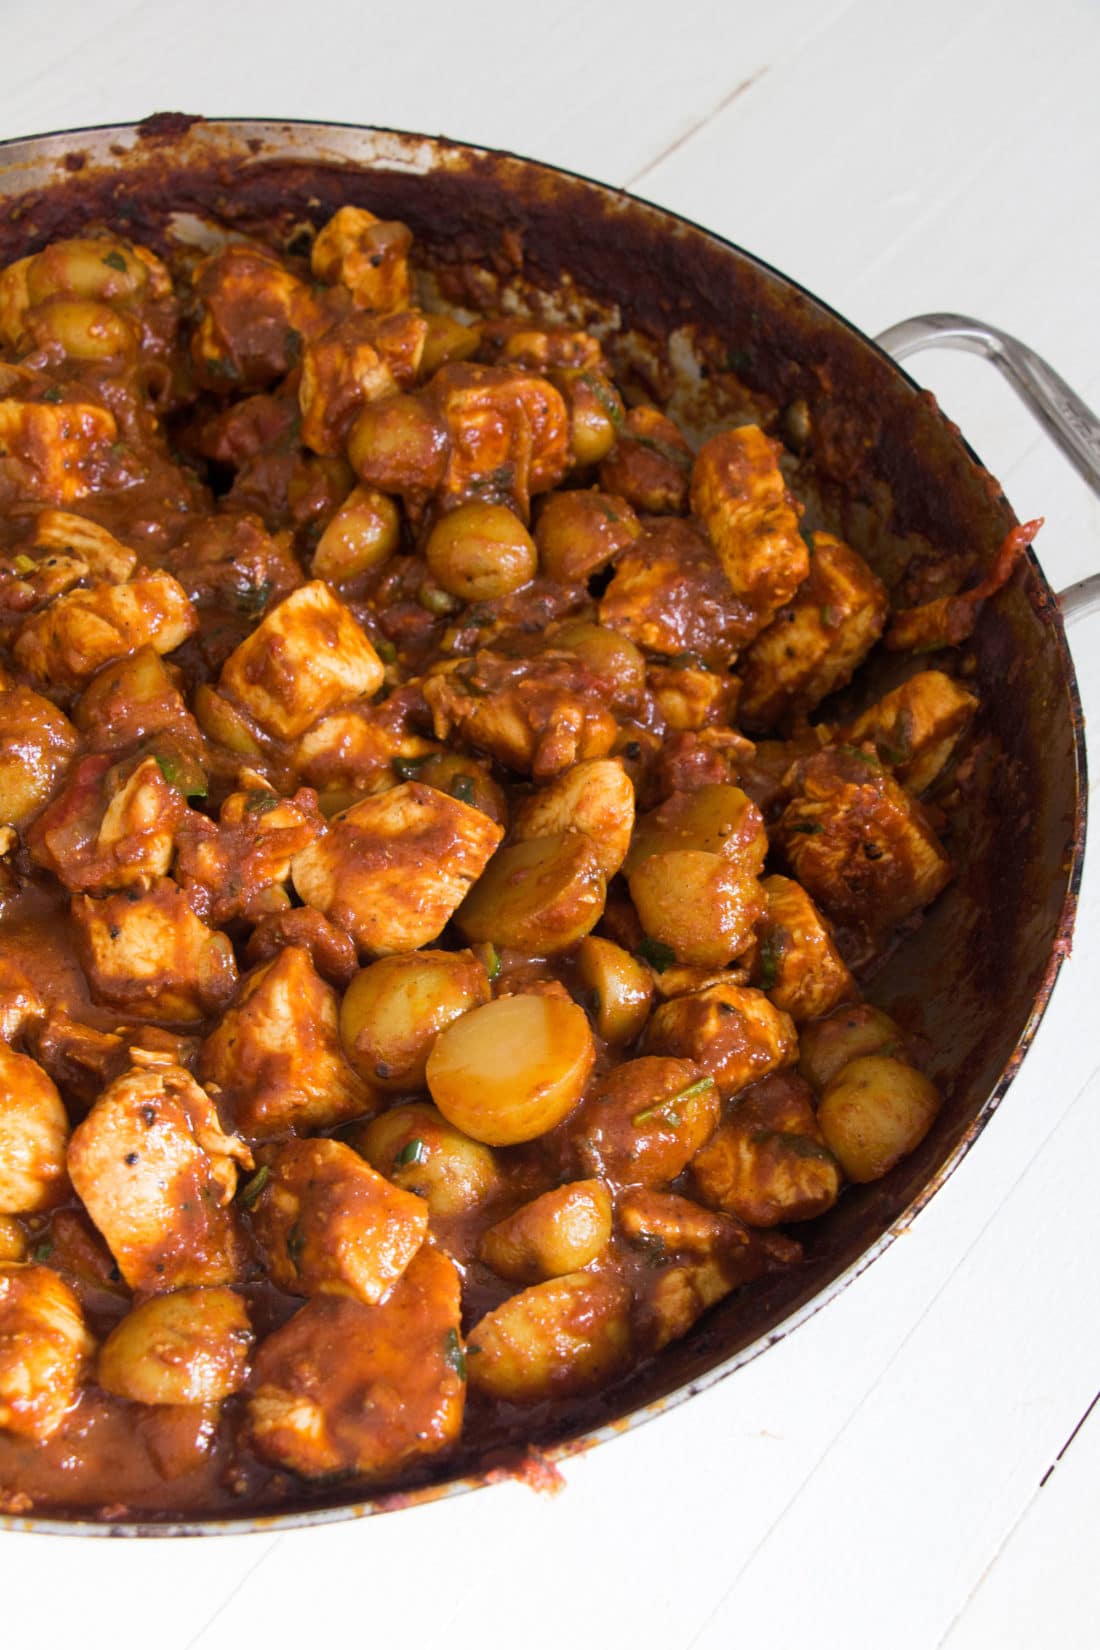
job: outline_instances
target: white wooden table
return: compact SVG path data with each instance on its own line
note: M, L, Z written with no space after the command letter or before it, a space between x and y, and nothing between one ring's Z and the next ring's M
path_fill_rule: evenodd
M891 1650L1091 1650L1100 1643L1100 1568L1094 1559L1100 1498L1100 1408L1076 1431L1099 1388L1100 1084L1095 997L1100 980L1100 889L1094 863L1086 874L1075 949L1033 1050L990 1130L909 1233L833 1305L733 1380L566 1469L567 1492L548 1499L513 1484L400 1515L292 1534L148 1544L0 1536L0 1644L175 1649L408 1641L459 1650L467 1646L775 1647L891 1646ZM40 3L35 9L0 0L0 137L143 116L157 109L362 120L499 144L625 185L723 232L789 272L871 333L909 314L942 307L972 312L1028 339L1095 404L1100 401L1099 0L929 0L903 7L890 0L678 0L678 4L502 0L376 8L357 0ZM1005 485L1021 518L1046 514L1039 550L1057 586L1100 566L1100 507L982 362L923 356L915 366ZM1087 710L1100 705L1100 651L1085 625L1073 638Z

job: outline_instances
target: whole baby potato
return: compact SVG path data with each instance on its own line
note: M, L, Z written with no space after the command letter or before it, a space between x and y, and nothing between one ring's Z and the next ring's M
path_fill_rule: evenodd
M340 1034L347 1057L368 1082L386 1089L404 1091L423 1087L426 1058L438 1033L453 1020L491 998L485 967L469 952L421 951L383 957L361 969L348 986L340 1010Z
M824 1018L801 1027L799 1038L799 1072L815 1088L822 1091L851 1060L874 1054L899 1052L901 1034L895 1022L870 1003L844 1005Z
M566 999L538 994L500 998L468 1013L440 1033L427 1061L427 1085L439 1110L457 1128L476 1140L501 1147L533 1139L559 1124L579 1101L596 1056L585 1012Z
M646 936L670 948L679 962L706 968L722 968L751 945L755 926L767 907L758 879L716 852L683 849L649 855L628 875L630 893Z
M501 1176L492 1149L452 1126L433 1105L426 1102L413 1102L392 1108L350 1132L349 1141L378 1172L397 1185L424 1198L433 1217L458 1216L486 1202L500 1190Z
M818 1122L827 1144L852 1182L867 1182L881 1177L919 1144L929 1130L941 1104L940 1094L930 1080L905 1062L888 1056L873 1055L851 1060L826 1087L818 1109Z
M596 1178L558 1186L529 1202L485 1232L480 1245L480 1257L497 1275L521 1283L532 1283L582 1269L605 1248L611 1235L612 1203L607 1187Z
M624 1368L630 1354L630 1292L621 1280L611 1275L581 1271L542 1282L510 1298L480 1320L470 1332L467 1344L469 1386L514 1404L535 1404L553 1397L571 1397L599 1389Z
M491 601L513 593L531 581L538 565L534 542L516 513L501 504L467 503L444 515L433 527L426 545L427 564L436 581L450 594L466 602Z
M109 1334L99 1353L98 1382L105 1390L140 1403L182 1405L216 1403L242 1387L248 1371L248 1354L254 1337L243 1298L227 1287L185 1288L153 1297L135 1307Z
M605 938L588 935L577 946L575 961L578 982L586 993L598 1034L607 1042L619 1046L633 1041L644 1029L653 995L653 977L650 969L620 946Z

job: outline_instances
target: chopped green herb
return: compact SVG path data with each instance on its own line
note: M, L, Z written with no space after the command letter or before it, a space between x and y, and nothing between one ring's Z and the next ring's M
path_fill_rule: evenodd
M374 643L375 649L380 659L387 664L395 662L397 657L397 650L393 643L385 639L381 639Z
M780 965L789 945L790 936L786 930L781 927L776 927L768 932L762 940L759 952L760 974L760 986L765 992L773 989L777 981Z
M438 586L423 583L417 593L417 600L420 606L433 615L439 617L448 615L456 611L459 604L448 592Z
M590 372L581 372L580 382L586 385L612 424L617 428L621 427L624 415L620 401L612 387L598 375Z
M667 1249L664 1239L657 1233L642 1231L630 1237L631 1245L642 1252L647 1265L654 1268L663 1265L667 1259Z
M636 760L640 758L641 754L641 746L638 741L632 740L625 745L623 753L628 760Z
M274 588L271 579L265 577L257 584L243 584L236 589L235 598L238 609L248 614L257 615L263 612Z
M490 941L482 949L482 960L490 981L496 980L500 975L502 968L502 963L500 955L496 947Z
M57 386L52 386L42 395L42 401L52 404L58 404L62 402L64 398L63 392L61 388Z
M127 273L128 267L125 257L116 250L111 250L100 261L105 265L123 274Z
M838 629L842 622L842 615L838 609L830 605L825 605L820 610L820 619L824 628L832 630Z
M605 503L600 502L598 506L607 521L613 524L618 524L621 520L621 516L609 506Z
M447 1332L444 1343L444 1360L453 1371L462 1379L466 1379L466 1360L458 1333L454 1328Z
M27 574L35 571L37 564L32 558L24 554L19 554L14 557L14 565L17 571L22 574Z
M682 1114L678 1111L669 1109L692 1099L713 1086L713 1077L706 1076L635 1114L631 1120L635 1128L655 1120L661 1120L676 1128L682 1121Z
M264 1164L244 1184L239 1191L237 1199L238 1203L246 1209L250 1208L255 1204L269 1179L270 1171L268 1164Z
M256 791L250 793L244 805L245 812L255 814L265 814L279 807L282 798L276 794L264 791Z
M32 1252L34 1260L38 1262L43 1263L49 1260L53 1252L53 1244L51 1240L47 1239L36 1246Z
M645 936L638 948L637 955L658 973L662 973L676 962L676 954L672 947L663 942Z
M415 1138L407 1143L396 1156L394 1160L394 1168L400 1168L424 1162L427 1158L427 1150L424 1140L420 1138Z
M671 657L666 661L669 667L675 669L700 669L705 668L697 655L689 651L685 651Z
M824 827L818 821L809 821L796 824L791 827L793 832L806 835L815 835L823 833Z
M396 777L402 781L415 780L421 768L430 759L429 755L411 757L396 757L392 759L391 766Z
M475 799L475 790L473 778L466 774L458 774L452 781L450 787L450 793L453 798L467 805L474 805Z
M208 793L205 776L196 766L190 765L182 766L171 757L155 753L154 758L166 781L186 797L205 797Z
M490 609L480 604L471 606L465 616L465 623L476 628L485 628L491 626L495 623L495 616Z
M296 1271L300 1271L299 1261L306 1242L306 1236L299 1222L295 1221L287 1234L286 1243L287 1254Z

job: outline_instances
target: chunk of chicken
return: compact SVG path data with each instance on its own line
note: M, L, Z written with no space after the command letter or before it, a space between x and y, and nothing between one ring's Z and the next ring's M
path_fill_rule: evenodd
M44 509L36 516L32 541L33 548L72 554L80 559L91 579L97 582L124 583L132 577L138 562L137 554L97 522L73 513L56 509Z
M702 520L735 595L748 606L755 617L754 632L761 629L787 604L810 571L810 556L799 530L799 510L783 479L778 463L781 447L755 425L747 425L713 436L696 455L691 482L691 510Z
M237 1165L252 1167L250 1150L237 1136L224 1134L212 1101L186 1070L156 1056L135 1052L133 1067L109 1086L71 1136L68 1153L68 1174L86 1209L106 1241L127 1284L134 1290L156 1292L188 1286L230 1284L247 1275L248 1249L232 1202L237 1183Z
M199 268L195 285L202 315L192 341L192 358L200 386L216 392L262 390L286 375L297 360L302 340L325 328L326 316L316 296L275 255L260 246L233 244L214 254Z
M53 688L77 689L104 666L148 644L159 654L169 653L182 644L197 628L198 619L180 584L167 572L152 572L123 585L101 584L91 589L75 589L24 621L14 644L16 661L32 676Z
M339 1041L337 999L331 987L318 975L305 948L291 944L245 979L238 1000L199 1049L198 1070L202 1080L216 1085L234 1111L236 1126L251 1137L266 1137L296 1129L322 1128L379 1109L375 1097L346 1061Z
M530 498L555 486L562 479L568 463L569 423L565 404L559 391L541 376L518 369L453 362L438 370L425 394L441 420L447 436L447 460L437 494L443 507L470 499L512 501L525 522L529 518Z
M857 718L838 731L838 737L857 745L871 741L881 762L890 768L904 787L916 795L926 790L947 764L977 709L980 701L959 683L939 670L918 673L886 695Z
M421 1198L390 1183L348 1145L328 1139L286 1141L265 1161L269 1174L253 1210L253 1224L265 1251L269 1273L278 1286L295 1295L350 1294L373 1306L384 1300L420 1248L428 1229L428 1208Z
M27 835L27 844L33 861L51 871L71 891L98 892L133 887L144 890L166 875L171 863L178 829L188 810L186 800L154 757L113 767L108 756L89 756L78 762L63 793L41 814Z
M826 1144L815 1114L812 1091L804 1080L791 1072L768 1077L740 1094L726 1120L692 1162L691 1177L702 1201L736 1216L752 1227L771 1227L781 1222L813 1219L828 1210L836 1200L842 1181L840 1168Z
M740 704L744 719L750 727L770 728L793 716L810 711L826 697L847 683L884 628L888 610L887 590L860 555L829 533L812 534L813 548L808 575L793 597L752 644L738 664L744 685Z
M193 752L197 761L202 749L202 737L171 672L155 649L147 644L127 657L107 665L89 681L75 707L73 717L89 751L121 753L144 740L163 735L182 751Z
M881 936L936 898L950 880L954 870L924 810L867 751L843 746L808 758L797 770L797 791L778 822L776 837L797 880L833 920Z
M201 1406L216 1405L242 1387L248 1373L248 1355L254 1339L244 1299L224 1285L201 1288L184 1288L155 1296L135 1306L113 1329L100 1349L97 1365L97 1382L104 1390L140 1404Z
M230 793L220 809L218 826L205 817L190 811L179 832L179 851L176 874L197 914L219 927L241 915L254 922L266 912L278 912L289 904L285 888L293 857L305 849L325 828L313 790L301 789L291 798L284 798L269 789L257 785Z
M453 1263L437 1249L423 1246L383 1305L370 1307L348 1296L318 1295L262 1344L255 1360L247 1426L252 1448L270 1464L311 1477L351 1471L376 1481L391 1476L420 1456L437 1453L458 1440L466 1394L460 1324L461 1284Z
M288 946L300 946L307 951L317 972L331 984L344 991L358 970L357 954L350 936L320 913L308 907L288 907L261 917L247 943L245 953L248 964L254 966L267 962Z
M741 682L736 676L690 664L667 664L649 663L646 674L647 686L662 720L670 732L699 731L710 725L728 726L732 719L740 696Z
M87 402L35 403L0 398L0 480L8 479L21 499L56 505L73 503L93 491L97 483L97 472L109 447L118 436L115 416L104 408Z
M53 1081L35 1061L0 1042L0 1214L23 1214L46 1208L62 1200L67 1192L65 1157L69 1128L67 1113Z
M616 1066L599 1080L568 1129L573 1149L583 1170L621 1185L663 1185L676 1178L716 1127L720 1114L719 1094L714 1081L689 1060L645 1056Z
M408 257L412 242L411 232L401 222L381 220L364 207L344 206L335 213L318 233L311 248L311 270L319 280L332 284L338 283L349 291L356 305L362 309L390 311L406 308L410 300L411 286Z
M542 573L564 584L585 582L619 556L642 533L641 525L631 505L616 495L590 490L571 490L552 493L540 511L534 535Z
M327 712L375 692L383 680L383 667L373 647L347 607L319 580L300 587L273 609L233 652L222 669L220 691L244 709L265 732L274 738L293 739Z
M558 368L594 371L607 371L599 340L590 334L564 325L541 325L522 317L490 316L479 323L480 339L479 357L493 363L518 365L540 372Z
M691 448L674 422L654 407L642 405L630 409L626 414L621 431L613 449L600 465L600 487L623 496L638 512L650 515L681 514L687 507L692 457Z
M328 833L295 857L292 871L295 888L303 900L348 930L361 952L376 955L415 950L437 938L471 886L481 874L502 837L502 829L483 812L432 787L410 782L359 802L332 821Z
M669 1055L693 1061L713 1078L724 1098L771 1072L795 1062L799 1054L794 1024L789 1015L775 1007L763 993L752 988L721 982L664 1002L651 1017L643 1042L647 1053Z
M688 662L705 663L723 671L741 648L760 628L752 605L734 590L713 548L692 524L680 520L652 523L616 562L614 574L599 604L600 622L650 651Z
M43 1265L0 1264L0 1429L42 1443L58 1432L76 1401L95 1345L74 1292L55 1272Z
M14 955L0 951L0 1037L10 1045L19 1039L36 1033L46 1014L46 1008L42 997L23 965L20 950L16 949Z
M85 895L74 895L72 913L77 953L95 999L136 1017L195 1023L225 1007L236 989L237 973L232 944L227 935L211 930L196 916L179 886L169 878L160 878L145 893L133 888L98 899Z
M48 700L25 686L7 683L0 685L0 724L4 731L0 747L0 824L23 828L50 799L70 765L77 746L77 734L67 717Z
M397 764L414 763L438 750L435 744L409 729L400 689L378 704L363 701L334 711L320 719L295 742L290 756L294 766L305 782L328 795L348 793L350 797L392 785Z
M432 715L435 738L445 740L453 732L516 771L530 774L537 780L550 780L583 760L607 756L619 732L614 717L606 707L604 687L595 673L575 652L552 646L523 661L484 651L424 679L421 690Z
M775 1005L792 1016L796 1024L821 1018L842 1002L855 1000L859 992L833 941L831 930L804 889L798 883L774 874L762 882L768 908L760 928L752 975L753 983L766 991Z
M397 393L398 384L377 345L375 330L368 316L355 316L341 322L320 337L310 341L303 350L299 402L302 417L301 442L315 452L324 455L342 455L349 426L363 404Z

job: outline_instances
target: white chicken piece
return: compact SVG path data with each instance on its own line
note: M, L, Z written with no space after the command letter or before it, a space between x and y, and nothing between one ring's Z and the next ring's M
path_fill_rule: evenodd
M227 659L220 678L220 691L252 717L258 726L272 738L294 739L320 718L338 707L374 693L382 683L384 668L373 646L349 610L321 580L300 587L273 608Z
M169 783L155 757L146 757L126 776L126 765L112 769L109 756L91 756L78 763L68 786L37 820L26 837L32 860L53 872L71 891L98 892L133 886L145 889L168 872L175 848L176 830L189 809L178 788Z
M344 286L350 291L358 308L390 311L405 308L410 303L411 289L408 255L412 242L411 232L400 222L380 220L367 209L348 205L340 208L316 235L311 251L311 271L321 281Z
M0 1043L0 1214L23 1214L46 1208L64 1198L66 1191L65 1152L69 1134L68 1118L57 1089L45 1071L29 1056L15 1052L5 1043Z
M410 781L359 802L331 821L329 832L295 857L292 870L294 886L302 899L348 931L362 953L375 956L416 950L437 938L502 839L503 831L487 814L431 786Z
M109 1086L74 1132L68 1150L69 1176L88 1213L108 1245L127 1284L134 1290L157 1292L189 1286L231 1284L246 1276L249 1251L232 1204L237 1182L237 1165L252 1168L252 1156L245 1142L223 1131L213 1101L185 1069L160 1056L134 1049L132 1068Z
M123 584L133 575L138 559L136 552L124 545L109 531L98 523L74 513L50 508L41 511L36 519L32 542L33 548L69 553L78 557L94 580Z
M696 456L691 483L691 507L705 526L733 591L754 610L761 629L790 599L811 570L807 546L799 531L799 513L777 463L782 447L753 424L721 432L707 441Z
M54 689L77 689L104 666L148 644L159 654L167 654L181 645L197 628L198 618L180 583L167 572L150 572L126 584L99 584L93 588L72 590L23 622L14 646L15 659L32 677Z
M899 782L914 795L923 792L945 767L978 708L979 700L959 683L940 671L921 671L889 693L835 735L857 746L868 740L874 743L880 762L892 769Z
M42 1443L59 1431L75 1402L95 1345L74 1292L55 1272L42 1264L0 1264L0 1429Z
M326 1128L349 1118L374 1113L380 1102L345 1059L339 1037L336 993L315 970L308 950L291 944L245 978L238 1000L200 1048L198 1070L202 1080L216 1085L233 1110L236 1125L246 1136L258 1138L300 1129Z
M0 476L7 470L13 472L17 490L23 498L53 505L68 504L89 494L95 486L94 463L118 436L115 416L103 407L84 402L32 403L3 398L0 402Z
M179 886L169 878L160 878L145 893L133 888L98 899L85 895L73 896L72 911L77 953L95 1000L140 1018L194 1023L225 1007L236 989L237 972L232 943L227 935L211 930L197 917Z
M21 829L50 800L72 761L79 735L66 716L47 699L25 686L5 683L0 686L0 727L4 728L0 746L0 823Z

